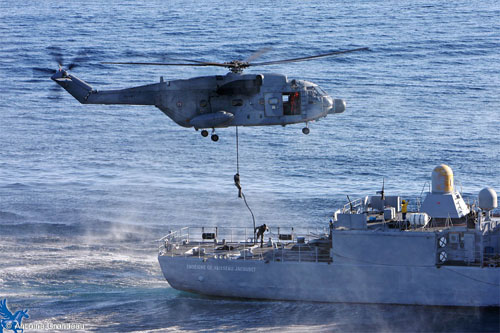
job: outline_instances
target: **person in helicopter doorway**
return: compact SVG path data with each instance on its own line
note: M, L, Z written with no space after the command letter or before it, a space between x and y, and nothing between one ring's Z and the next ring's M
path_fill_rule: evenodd
M408 201L404 200L402 200L401 210L402 214L402 218L403 222L406 222L406 218L407 212Z
M266 224L264 224L255 228L254 232L258 233L257 234L256 238L258 242L259 237L261 237L261 249L263 246L263 241L264 233L267 231L269 231L268 226L267 228Z

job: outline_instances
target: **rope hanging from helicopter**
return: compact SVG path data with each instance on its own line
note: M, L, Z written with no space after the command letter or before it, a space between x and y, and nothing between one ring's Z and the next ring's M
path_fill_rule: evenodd
M242 190L241 184L240 184L239 163L239 139L238 126L236 126L236 162L237 172L234 176L234 181L235 185L238 189L238 196L239 198L243 198L244 202L252 217L253 223L253 227L254 235L253 239L254 245L256 241L255 234L256 226L255 217L252 210L251 209Z
M238 126L236 126L236 149L237 157L236 155L237 159L237 173L239 176L239 141L238 130Z

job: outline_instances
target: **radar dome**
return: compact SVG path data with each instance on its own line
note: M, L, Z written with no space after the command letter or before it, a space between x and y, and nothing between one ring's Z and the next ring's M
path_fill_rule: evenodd
M489 211L490 210L497 208L498 205L497 200L497 194L492 188L486 187L480 191L478 196L479 202L479 207L483 210Z
M432 193L448 193L453 192L453 172L451 168L444 164L442 164L436 167L435 167L432 173Z

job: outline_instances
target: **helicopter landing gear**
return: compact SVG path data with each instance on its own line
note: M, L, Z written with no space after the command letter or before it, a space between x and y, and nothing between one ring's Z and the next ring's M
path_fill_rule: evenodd
M306 127L303 128L302 131L303 134L308 135L310 132L309 128L308 128L306 123Z
M215 128L213 128L212 131L211 140L215 142L217 142L219 140L219 136L216 134L215 133ZM205 129L201 131L202 138L203 137L207 137L209 134L209 132Z
M220 139L219 138L217 134L215 134L215 128L212 128L212 132L211 139L212 141L216 142Z

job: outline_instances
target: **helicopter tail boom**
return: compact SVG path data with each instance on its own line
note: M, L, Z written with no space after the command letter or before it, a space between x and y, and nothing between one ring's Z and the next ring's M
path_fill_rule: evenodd
M118 90L98 91L84 81L73 75L69 74L64 70L59 70L50 78L67 91L82 104L117 104L140 105L155 105L156 94L159 89L158 84L154 84L130 88Z

